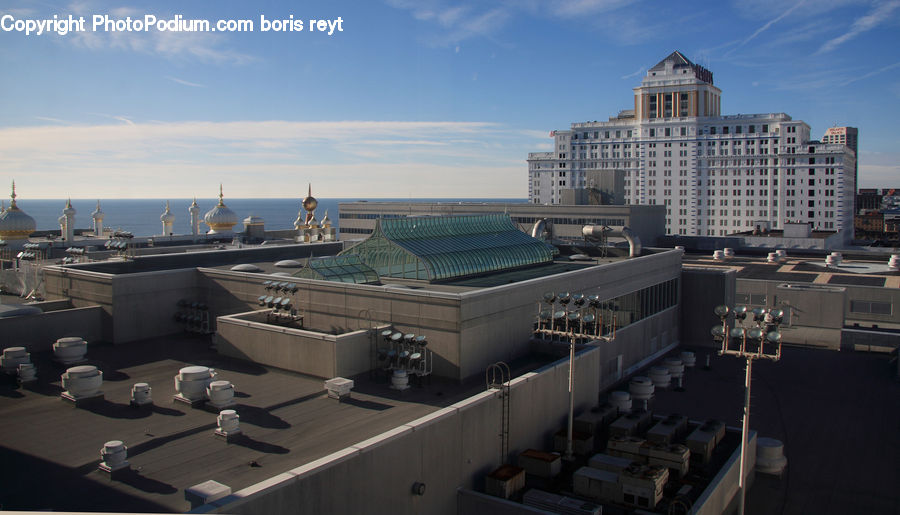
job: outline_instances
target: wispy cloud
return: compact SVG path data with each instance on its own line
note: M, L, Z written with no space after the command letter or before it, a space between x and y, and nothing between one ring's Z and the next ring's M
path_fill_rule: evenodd
M642 74L648 69L646 66L641 66L639 69L632 73L625 75L621 76L621 79L629 79L640 76Z
M258 60L253 56L227 48L227 37L221 33L203 32L192 32L152 31L111 32L87 30L83 32L73 32L57 40L63 43L70 43L79 47L91 50L120 50L152 55L168 59L187 60L225 64L243 65ZM68 9L74 16L89 16L97 12L109 12L110 16L116 18L132 17L141 18L145 13L134 8L122 7L111 9L100 9L90 2L71 3ZM156 14L160 19L174 17L174 14L161 12Z
M863 33L873 29L888 20L896 9L900 7L900 0L893 0L879 3L868 14L855 20L848 31L843 34L824 43L817 52L817 54L827 53L835 49L839 46Z
M741 41L737 46L731 48L725 55L725 58L751 41L774 25L788 16L804 4L805 0L800 0L787 9L778 16L770 20L756 30L749 36Z
M900 61L892 64L885 66L873 71L863 74L864 75L855 76L843 82L842 85L847 85L856 82L864 80L888 71L893 69L900 68Z
M65 195L94 196L100 188L112 196L138 197L184 195L208 189L223 181L244 196L270 196L313 180L323 196L403 196L409 192L397 190L398 185L408 185L420 196L471 196L471 186L477 183L480 196L524 196L525 183L520 179L525 167L524 156L540 142L549 141L544 131L515 131L501 125L484 122L345 121L302 122L276 121L145 123L61 126L51 125L0 129L0 171L10 177L22 177L22 187L32 189L31 198ZM79 176L78 184L68 183L62 192L62 177Z
M50 117L38 116L33 117L38 120L65 125L71 125L71 123L61 119Z
M166 76L165 78L176 83L191 87L198 88L205 88L206 86L202 84L191 82L185 80L170 76Z
M555 0L550 2L547 8L550 14L560 17L567 18L598 14L599 13L613 11L630 4L635 4L634 0Z

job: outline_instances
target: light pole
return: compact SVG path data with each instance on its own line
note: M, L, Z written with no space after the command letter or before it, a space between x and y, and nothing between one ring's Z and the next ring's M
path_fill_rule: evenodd
M751 311L745 306L736 306L733 310L724 305L719 305L713 311L720 319L722 324L712 327L711 332L714 339L722 344L719 355L729 355L746 358L745 377L745 394L743 415L739 481L740 500L738 506L738 515L744 515L746 495L745 472L749 427L752 364L755 359L768 359L777 362L781 356L781 334L777 330L783 319L783 311L779 309L766 310L762 308L756 308ZM727 319L730 314L734 316L735 326L730 332L727 328ZM745 327L744 322L748 319L748 314L752 314L751 327ZM774 347L774 353L765 351L766 342ZM739 344L737 348L731 348L731 339ZM748 339L750 344L756 343L756 350L748 346Z

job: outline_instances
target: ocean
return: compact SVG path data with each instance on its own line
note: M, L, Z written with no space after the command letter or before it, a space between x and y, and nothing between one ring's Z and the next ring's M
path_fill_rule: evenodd
M101 207L104 214L104 227L132 232L136 236L151 236L163 233L160 218L165 209L166 199L100 199ZM253 199L225 198L225 204L236 213L239 222L251 215L263 217L267 230L291 229L301 207L301 199ZM29 199L18 198L17 206L35 219L38 231L59 229L58 219L61 215L66 203L65 199ZM318 203L315 213L319 221L325 216L326 210L333 226L339 228L338 203L365 200L375 202L395 201L412 202L497 202L510 203L527 202L527 199L363 199L356 198L338 199L317 199ZM169 199L170 209L175 216L174 234L190 234L190 216L188 209L193 199ZM72 205L76 209L75 224L76 229L91 229L94 224L90 214L95 210L97 200L83 199L72 199ZM217 199L196 199L200 208L201 232L209 228L202 223L202 216L217 204ZM242 230L239 223L234 230Z

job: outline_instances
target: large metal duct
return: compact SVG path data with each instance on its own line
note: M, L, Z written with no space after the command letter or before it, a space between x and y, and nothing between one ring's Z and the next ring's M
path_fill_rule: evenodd
M641 255L642 249L641 241L637 235L626 226L613 226L587 225L582 228L582 233L585 239L591 241L598 241L606 237L624 237L629 244L629 257L636 257Z
M532 229L531 234L532 237L538 239L543 239L543 235L546 231L548 237L545 239L550 239L549 226L546 218L542 218L535 223Z

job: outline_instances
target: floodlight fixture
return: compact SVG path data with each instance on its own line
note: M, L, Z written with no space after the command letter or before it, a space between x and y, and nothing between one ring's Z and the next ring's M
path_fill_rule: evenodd
M543 297L543 301L548 304L553 304L556 300L557 299L556 295L552 292L545 292L542 297Z
M752 309L753 319L754 321L759 322L763 321L766 313L767 313L766 309L759 307Z
M711 328L711 333L713 337L716 341L722 341L725 336L725 328L720 325L716 325Z
M572 300L575 305L579 307L583 306L585 302L585 298L584 294L580 293L577 293L572 295Z
M737 320L743 320L747 317L748 308L742 305L738 305L733 309L734 315Z
M715 314L721 318L725 318L729 313L731 311L728 306L724 305L719 305L714 308L714 310Z
M566 305L571 301L571 296L568 292L564 292L559 294L558 299L561 304Z

